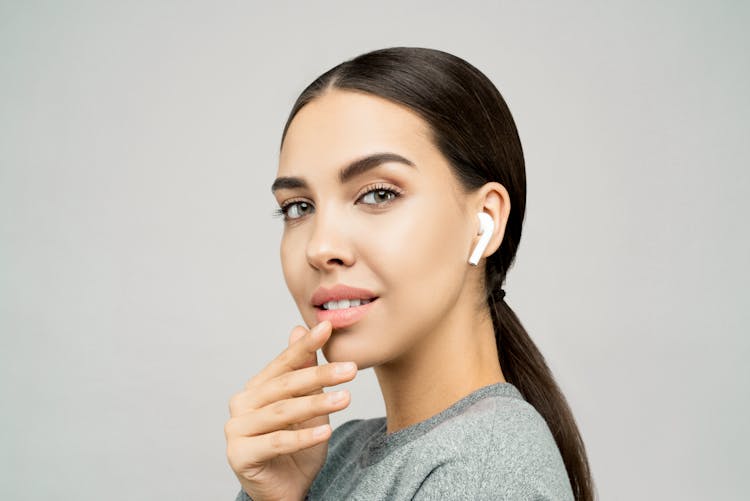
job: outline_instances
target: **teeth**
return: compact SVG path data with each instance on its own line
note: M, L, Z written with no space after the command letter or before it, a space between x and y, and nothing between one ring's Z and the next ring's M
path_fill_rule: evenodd
M323 309L328 310L334 310L347 308L351 307L355 307L369 303L373 300L365 299L352 299L350 300L344 299L337 301L331 301L327 302L322 305Z

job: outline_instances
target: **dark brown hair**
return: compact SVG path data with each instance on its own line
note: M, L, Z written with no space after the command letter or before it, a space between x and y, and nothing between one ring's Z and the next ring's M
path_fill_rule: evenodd
M484 291L492 317L501 368L506 380L516 386L525 398L546 420L561 453L576 501L594 500L594 489L584 444L567 401L555 381L542 355L509 305L497 294L515 257L520 241L525 210L526 192L525 166L522 148L513 118L500 92L484 74L463 59L439 50L409 47L393 47L366 53L337 65L324 73L307 86L293 105L282 134L282 144L291 121L302 107L329 89L341 89L367 93L385 98L409 107L429 124L435 145L448 160L460 184L466 192L472 192L491 180L501 183L509 192L511 208L503 239L498 250L486 259Z

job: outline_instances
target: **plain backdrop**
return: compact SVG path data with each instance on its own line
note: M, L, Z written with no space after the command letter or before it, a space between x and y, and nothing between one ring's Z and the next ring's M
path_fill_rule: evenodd
M226 460L224 430L230 396L286 346L290 329L302 321L284 282L278 253L282 222L271 215L276 205L269 188L276 173L280 132L295 97L317 75L344 60L373 49L401 45L437 48L463 57L490 77L506 98L521 135L527 162L528 206L520 249L506 285L507 298L542 351L572 408L584 439L598 492L603 500L747 500L750 394L749 234L750 9L744 1L582 2L259 2L241 1L43 2L26 0L0 3L0 498L18 500L231 500L240 487ZM352 406L331 416L334 427L346 420L385 415L375 374L368 368L351 383Z

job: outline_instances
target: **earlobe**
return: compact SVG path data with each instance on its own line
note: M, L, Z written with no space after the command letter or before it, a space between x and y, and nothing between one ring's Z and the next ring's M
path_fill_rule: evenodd
M479 219L480 225L478 234L481 235L479 240L474 249L469 259L469 263L475 266L477 265L489 242L493 235L495 226L493 218L485 212L478 212L477 215Z

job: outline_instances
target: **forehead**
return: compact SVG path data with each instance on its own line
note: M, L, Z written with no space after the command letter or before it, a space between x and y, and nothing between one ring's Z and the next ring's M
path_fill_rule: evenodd
M438 154L430 138L429 127L421 117L406 107L383 98L365 93L337 90L332 90L307 104L298 112L288 128L280 154L278 175L302 174L310 170L316 171L334 169L365 154L387 151L392 151L408 158L416 159Z

